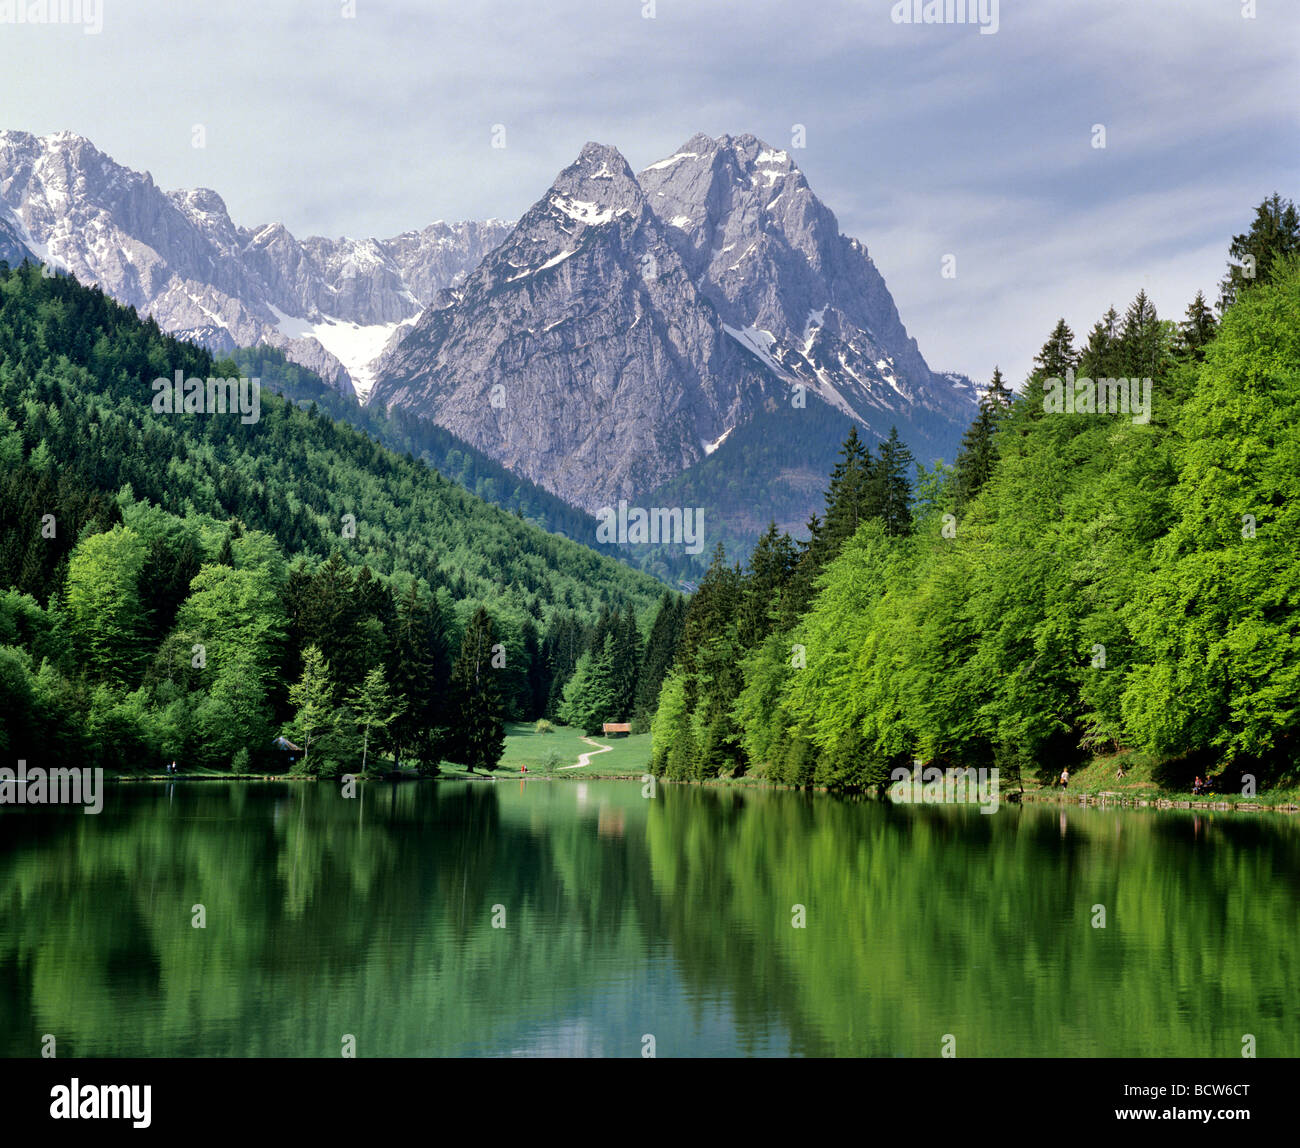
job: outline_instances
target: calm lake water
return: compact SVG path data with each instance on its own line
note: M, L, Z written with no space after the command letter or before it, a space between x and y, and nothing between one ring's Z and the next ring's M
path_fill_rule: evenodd
M639 1056L648 1033L659 1056L744 1055L936 1056L949 1033L959 1056L1240 1056L1243 1034L1256 1036L1259 1056L1299 1056L1300 822L1282 816L1004 806L990 817L971 807L892 806L793 793L664 787L649 801L635 782L502 782L370 785L348 800L334 784L216 783L111 787L102 814L10 807L0 810L0 1054L33 1057L48 1032L65 1056L338 1056L349 1033L359 1056ZM804 906L806 928L793 928L794 905ZM1093 928L1096 905L1105 906L1106 928ZM196 904L206 912L206 928L192 927Z

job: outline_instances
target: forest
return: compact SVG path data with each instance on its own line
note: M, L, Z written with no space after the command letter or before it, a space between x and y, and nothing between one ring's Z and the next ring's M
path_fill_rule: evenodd
M1296 553L1300 492L1300 214L1276 194L1259 205L1247 231L1234 237L1215 306L1199 292L1180 321L1162 319L1143 291L1121 315L1111 307L1080 340L1062 318L1043 345L1022 391L1013 395L996 369L953 466L916 467L894 435L874 454L851 431L805 542L769 528L743 568L719 551L689 603L673 668L664 683L653 725L653 771L674 780L747 774L789 785L868 791L916 759L943 766L997 767L1006 782L1048 776L1066 763L1099 755L1143 754L1177 777L1221 767L1234 787L1248 773L1264 783L1295 775L1300 727L1300 565ZM1091 401L1061 408L1062 384L1150 379L1150 419Z
M443 760L489 769L501 758L503 722L564 713L590 725L593 705L644 724L673 650L665 643L682 610L677 596L651 577L481 501L429 466L305 405L264 392L256 424L235 413L158 416L151 411L153 378L240 376L239 366L169 337L91 287L27 264L0 270L0 586L0 746L6 757L155 773L174 758L185 767L240 771L288 767L278 737L294 745L293 769L322 777L377 764L385 754L434 774Z
M298 406L312 406L333 420L351 425L399 454L409 454L488 503L504 508L546 531L583 542L598 553L608 555L673 585L699 577L701 570L698 560L678 546L598 542L597 519L514 472L425 417L399 406L388 409L360 406L354 398L341 394L313 372L287 358L282 351L271 347L239 348L230 355L244 377L259 377L263 388L282 395ZM691 502L672 501L665 505L697 505Z
M234 375L262 360L218 361L71 278L0 266L0 586L0 747L7 756L154 773L168 760L216 770L288 769L323 777L395 760L434 775L443 761L491 770L502 756L505 721L555 720L594 733L609 719L653 729L653 772L676 781L747 775L789 785L865 792L911 761L1001 769L1005 783L1098 755L1140 754L1186 772L1214 767L1274 780L1294 772L1300 716L1296 484L1300 483L1300 216L1275 194L1229 246L1229 265L1214 306L1199 292L1180 320L1162 319L1145 293L1103 315L1081 339L1060 319L1018 393L995 371L953 465L920 466L895 432L873 449L851 429L805 539L769 527L744 563L729 561L722 545L689 601L646 575L475 497L434 467L303 401L265 393L255 425L232 415L153 415L149 382L156 377ZM1140 381L1144 413L1111 409L1098 397L1117 379ZM1062 407L1061 386L1079 385L1077 399Z

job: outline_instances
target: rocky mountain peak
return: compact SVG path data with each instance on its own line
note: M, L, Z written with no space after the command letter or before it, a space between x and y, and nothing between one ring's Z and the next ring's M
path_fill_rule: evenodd
M599 226L611 222L618 214L637 214L645 198L632 170L623 155L614 147L588 142L574 162L560 172L543 201L546 210L583 227ZM559 219L560 225L568 227L565 219Z
M429 412L445 427L588 511L662 482L695 460L766 386L761 371L724 337L713 310L696 289L625 159L615 148L589 143L462 286L442 294L380 366L371 402L404 405Z
M511 225L498 221L438 225L391 239L299 240L280 222L248 230L235 225L220 194L204 187L162 193L150 175L117 164L82 136L67 131L39 137L24 132L0 131L0 213L11 219L4 249L15 254L21 245L155 319L166 331L202 342L216 352L260 344L276 346L347 393L367 385L369 367L402 324L413 321L440 289L460 280L509 232Z

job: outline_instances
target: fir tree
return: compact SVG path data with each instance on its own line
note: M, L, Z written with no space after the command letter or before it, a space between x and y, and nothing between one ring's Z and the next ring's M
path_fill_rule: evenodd
M492 666L493 648L496 642L493 621L481 605L473 615L462 639L458 656L451 675L452 723L448 758L471 769L495 770L504 750L504 726L502 718L502 704L497 681L497 670Z
M882 445L874 471L875 501L878 508L875 514L883 523L888 534L898 536L909 534L912 526L911 507L912 488L910 477L914 462L912 454L899 438L896 426L891 428L890 436Z
M996 366L991 381L981 398L978 414L964 435L961 448L955 466L955 493L956 511L960 515L975 498L991 476L997 457L995 434L1010 401L1010 391L1005 387L1000 370Z
M1234 236L1230 246L1230 262L1227 275L1222 282L1218 307L1221 314L1230 306L1242 290L1255 284L1267 281L1276 262L1300 250L1300 215L1291 200L1283 201L1276 191L1258 206L1250 228L1246 233Z
M1203 292L1198 291L1194 299L1187 309L1185 319L1179 326L1178 350L1180 355L1196 362L1203 361L1206 347L1214 337L1218 326L1212 310L1205 299Z

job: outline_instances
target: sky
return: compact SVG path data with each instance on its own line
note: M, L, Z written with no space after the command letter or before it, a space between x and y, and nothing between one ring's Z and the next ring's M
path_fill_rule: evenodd
M589 140L615 145L637 171L699 132L756 135L790 154L846 233L865 243L929 364L986 381L995 363L1018 384L1059 316L1082 338L1109 304L1121 310L1144 287L1164 317L1180 317L1198 288L1215 298L1232 234L1246 230L1256 204L1273 191L1300 201L1300 0L999 0L980 23L899 23L896 0L222 0L101 0L61 0L84 23L42 24L16 20L35 0L0 0L0 127L42 134L70 129L165 188L213 187L242 227L280 220L296 235L390 236L437 220L521 216Z

